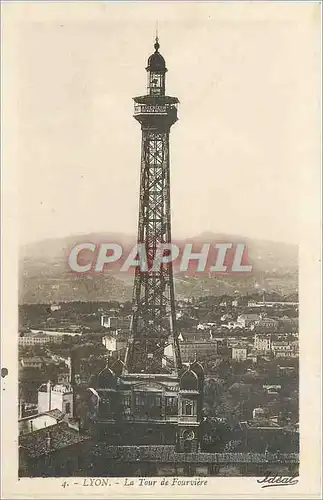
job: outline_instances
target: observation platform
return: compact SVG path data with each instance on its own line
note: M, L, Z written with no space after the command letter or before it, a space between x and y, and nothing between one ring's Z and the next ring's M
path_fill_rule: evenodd
M159 96L159 97L147 95L133 98L134 102L134 116L137 120L141 122L147 119L152 118L157 118L163 117L171 124L177 121L177 117L178 105L179 101L176 97L166 96Z

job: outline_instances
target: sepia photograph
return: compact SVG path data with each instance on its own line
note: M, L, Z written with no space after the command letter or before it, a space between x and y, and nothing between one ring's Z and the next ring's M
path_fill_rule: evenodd
M302 360L310 361L300 348L307 343L319 355L321 335L316 323L309 330L299 316L311 300L302 299L302 245L309 230L319 238L320 225L311 218L310 199L317 200L320 171L320 3L306 2L147 2L3 2L4 77L3 82L5 139L10 143L3 158L5 202L9 195L14 208L2 211L6 222L14 212L16 251L9 254L17 269L17 280L11 279L10 309L17 318L3 331L5 342L12 328L10 352L16 361L2 360L2 383L8 399L10 382L12 427L16 450L16 473L19 482L41 479L43 497L52 498L45 482L57 478L62 497L78 486L84 495L93 490L104 496L111 485L115 495L155 495L163 485L183 496L191 486L199 499L205 490L211 499L220 478L249 479L262 494L294 494L300 479L302 426L311 412L316 436L308 435L318 446L320 421L317 404L303 413L300 393ZM304 387L315 390L310 381L320 374L315 356ZM320 303L320 287L315 283L304 295L315 295L312 306ZM225 494L240 493L233 485ZM313 251L319 263L318 244Z

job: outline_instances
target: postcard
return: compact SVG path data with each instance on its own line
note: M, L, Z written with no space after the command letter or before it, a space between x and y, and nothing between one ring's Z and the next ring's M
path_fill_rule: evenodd
M4 498L238 498L320 498L321 456L321 367L320 116L321 4L317 2L2 2L2 364L2 486Z

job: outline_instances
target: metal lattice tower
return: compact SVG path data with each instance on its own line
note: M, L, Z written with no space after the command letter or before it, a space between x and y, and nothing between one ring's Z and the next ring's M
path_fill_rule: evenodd
M133 295L133 309L130 333L125 359L125 373L161 373L165 372L177 373L181 366L180 353L176 329L173 272L171 263L161 263L159 267L152 269L152 264L162 245L171 243L170 184L169 139L170 128L177 120L177 98L165 96L165 75L167 71L164 58L159 52L159 42L156 36L155 51L149 58L147 67L148 81L147 95L135 97L134 117L141 125L142 135L139 215L137 243L145 250L147 269L136 267ZM167 364L163 363L165 346L171 345L172 360L167 357Z

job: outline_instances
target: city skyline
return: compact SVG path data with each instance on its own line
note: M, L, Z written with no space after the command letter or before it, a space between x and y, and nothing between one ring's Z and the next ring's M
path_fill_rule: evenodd
M179 122L173 129L171 150L172 224L174 237L188 237L205 232L239 234L248 237L295 244L299 239L299 211L302 181L306 180L303 166L313 162L312 144L306 132L316 116L315 91L310 101L307 91L316 90L315 69L316 55L310 21L299 30L297 9L275 11L270 23L270 8L262 10L245 6L238 22L225 5L195 7L194 34L192 38L189 18L193 12L168 8L163 15L151 4L139 22L132 7L121 25L117 20L124 11L122 5L87 5L67 16L64 7L56 4L49 19L38 10L39 23L21 23L17 52L16 66L18 105L18 159L20 244L51 238L105 231L134 234L137 224L140 157L140 134L132 117L132 96L144 92L146 84L145 62L153 47L157 12L159 16L160 50L168 63L167 86L170 95L176 95L180 98ZM79 20L86 12L92 14L85 24ZM306 109L299 104L306 98Z

